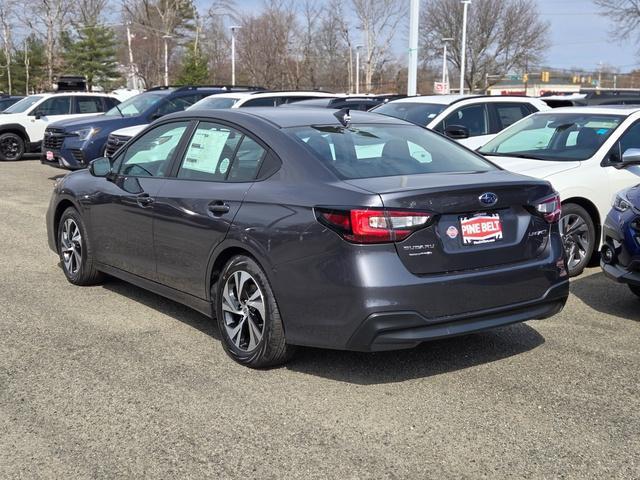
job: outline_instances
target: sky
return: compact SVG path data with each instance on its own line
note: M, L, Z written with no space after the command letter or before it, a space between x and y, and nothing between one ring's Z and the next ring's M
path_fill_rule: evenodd
M550 45L543 63L549 67L570 69L574 67L596 71L600 62L616 67L622 72L627 72L635 68L640 68L639 46L630 41L619 43L611 38L610 33L613 26L611 21L599 12L591 0L537 0L542 19L550 22ZM394 48L399 56L406 48L408 26L402 26L396 37ZM237 0L240 10L256 13L262 4L262 0ZM473 15L473 2L468 14Z

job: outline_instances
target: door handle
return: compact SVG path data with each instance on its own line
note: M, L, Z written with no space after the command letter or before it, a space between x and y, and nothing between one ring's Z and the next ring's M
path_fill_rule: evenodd
M230 210L230 206L227 204L221 201L216 201L218 202L211 203L208 207L209 211L216 215L222 215L228 213Z
M145 193L141 194L136 197L136 201L140 206L144 207L149 205L153 203L154 202L154 198L150 197L148 193Z

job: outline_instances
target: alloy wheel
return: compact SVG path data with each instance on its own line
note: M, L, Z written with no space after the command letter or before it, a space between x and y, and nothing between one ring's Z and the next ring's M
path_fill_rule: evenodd
M258 284L253 276L246 271L240 270L233 273L226 281L222 294L222 308L226 333L235 347L244 352L251 352L258 346L263 337L265 328L265 298Z
M20 151L20 147L18 142L16 138L10 136L2 139L0 143L0 151L6 159L12 160L16 159L19 155Z
M562 236L569 270L572 271L582 263L589 253L591 248L591 240L589 232L589 228L584 218L576 214L572 213L562 217L561 222Z
M68 218L64 221L61 236L61 250L63 261L65 268L69 274L74 275L80 270L82 263L82 239L80 230L76 222L72 218Z

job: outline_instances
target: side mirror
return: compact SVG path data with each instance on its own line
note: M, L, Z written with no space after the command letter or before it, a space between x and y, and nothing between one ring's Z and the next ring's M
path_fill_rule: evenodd
M620 163L620 167L624 167L630 165L640 164L640 149L636 148L629 148L624 152L622 156L622 160Z
M450 125L445 128L444 133L446 136L452 139L456 139L456 140L469 138L469 130L467 127L459 125Z
M106 157L101 157L91 161L88 168L91 175L95 177L103 177L109 179L111 179L114 174L112 171L112 168L110 159Z

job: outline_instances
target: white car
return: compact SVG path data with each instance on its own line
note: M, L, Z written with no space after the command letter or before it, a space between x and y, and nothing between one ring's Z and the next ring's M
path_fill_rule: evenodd
M549 105L537 98L510 96L434 95L401 98L382 105L371 110L372 112L400 118L436 131L458 141L469 149L477 149L493 138L497 133L523 118L535 112L550 110Z
M121 102L113 95L84 92L61 92L57 93L39 94L28 96L7 108L0 117L0 160L18 160L26 153L34 153L39 152L47 124L61 120L98 114L108 110Z
M253 107L271 107L294 103L298 101L325 98L331 98L346 97L342 95L315 91L249 91L247 92L240 92L217 94L206 97L193 104L186 110L203 109L219 109ZM111 156L130 139L146 128L148 124L144 124L120 129L111 133L108 138L105 151L105 156Z
M640 106L565 107L535 114L513 125L498 135L478 151L503 169L548 180L560 195L562 202L561 228L566 248L569 273L574 276L582 272L601 243L602 226L617 191L640 183Z

